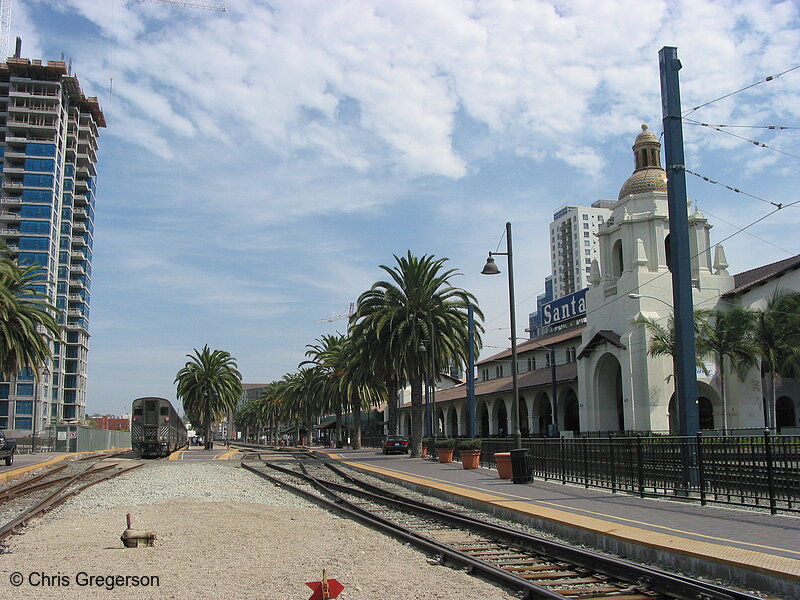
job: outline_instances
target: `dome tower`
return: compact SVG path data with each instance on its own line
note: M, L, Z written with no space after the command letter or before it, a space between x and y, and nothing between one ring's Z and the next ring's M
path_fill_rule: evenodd
M660 143L657 136L649 130L647 124L642 124L642 132L638 134L632 149L634 154L635 168L633 173L625 182L621 188L618 197L619 201L631 195L657 191L667 191L667 185L666 174L660 163Z

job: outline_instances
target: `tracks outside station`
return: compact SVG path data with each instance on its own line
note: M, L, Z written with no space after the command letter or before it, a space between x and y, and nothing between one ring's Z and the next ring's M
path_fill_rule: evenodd
M470 511L446 509L390 492L377 485L356 477L317 455L304 451L284 451L278 452L248 452L241 462L244 468L331 510L401 539L436 557L440 563L464 567L473 573L494 581L530 599L565 600L755 600L757 596L707 583L561 543L477 518Z
M85 458L51 468L46 467L43 472L6 487L0 489L0 508L6 516L14 515L0 527L0 543L12 534L17 533L34 518L58 506L85 489L103 481L107 481L144 465L140 459L136 459L136 464L129 466L122 460L133 458L132 453L123 453L117 455ZM109 463L101 465L104 461Z

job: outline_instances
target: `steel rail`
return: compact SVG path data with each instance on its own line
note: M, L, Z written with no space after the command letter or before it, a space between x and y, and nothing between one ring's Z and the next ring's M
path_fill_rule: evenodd
M7 495L0 495L0 503L12 500L29 493L52 486L58 483L69 480L73 476L65 476L53 480L37 483L18 489ZM112 464L96 469L90 469L85 471L86 474L92 474L104 471L115 467L116 465ZM52 472L47 474L52 475Z
M44 478L57 473L65 469L70 465L64 464L40 474L3 489L4 490L0 490L0 502L6 496L14 493L18 490L36 482Z
M333 511L343 514L351 518L415 545L433 554L437 554L457 564L465 565L471 573L477 573L511 588L524 591L526 600L566 600L567 597L532 583L498 567L491 565L446 545L426 537L358 507L327 488L316 479L315 486L334 500L329 500L285 481L274 477L243 462L242 467L279 486L288 488L298 494ZM309 481L315 479L307 475Z
M604 573L634 583L642 583L642 575L646 574L649 588L659 592L659 585L666 591L675 596L675 590L672 586L685 587L686 598L697 599L699 594L711 591L715 594L712 598L730 598L734 600L763 600L755 595L696 580L682 575L670 573L653 567L649 567L597 553L519 531L509 527L488 522L442 508L436 508L454 522L464 523L478 527L490 526L491 532L498 531L502 535L508 535L513 540L521 540L524 544L536 544L543 553L558 552L562 560L596 570L598 561L603 564ZM389 492L375 485L352 476L333 463L322 459L323 464L332 471L344 479L377 495L410 505L424 511L430 508L426 503Z
M13 532L15 528L27 523L28 521L49 509L58 505L87 488L98 483L111 479L117 476L143 466L144 465L140 464L119 471L93 481L73 490L64 492L70 486L84 476L95 474L102 470L92 470L93 465L72 477L64 484L41 501L25 511L17 517L4 525L0 529L0 540L4 539L9 536Z
M304 475L285 467L270 464L269 467L292 476L306 479L313 483L317 482L326 487L360 496L373 501L391 505L401 510L420 513L438 520L443 520L455 525L479 530L483 534L504 538L507 542L519 545L547 557L574 565L645 588L651 592L659 593L683 600L759 600L755 596L704 583L649 567L553 541L442 508L434 508L422 502L399 496L342 472L335 466L325 461L320 461L336 474L357 485L361 485L374 491L359 490L341 484Z

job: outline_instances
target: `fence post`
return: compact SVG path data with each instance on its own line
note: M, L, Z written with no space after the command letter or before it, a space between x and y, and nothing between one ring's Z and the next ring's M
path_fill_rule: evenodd
M565 485L566 481L566 475L564 443L564 438L559 436L560 442L560 472L562 485Z
M637 477L640 497L644 498L644 485L643 478L644 480L643 467L643 460L642 441L640 436L637 436L636 439L637 443L636 447L637 459Z
M765 428L764 436L765 454L767 470L768 484L769 502L771 514L776 514L776 505L774 483L772 452L770 431L769 428Z
M698 469L698 482L700 494L700 501L703 506L706 504L705 481L702 445L702 435L699 430L696 435L696 449Z
M583 464L584 486L587 490L589 486L588 465L588 438L584 436L582 445L583 451Z
M611 489L612 493L616 493L615 465L614 461L614 457L613 438L611 437L609 431L609 438L608 436L609 446L609 458L611 481Z

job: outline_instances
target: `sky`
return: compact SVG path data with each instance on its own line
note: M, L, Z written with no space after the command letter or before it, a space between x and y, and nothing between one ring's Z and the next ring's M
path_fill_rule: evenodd
M453 283L475 294L486 317L483 357L507 347L510 336L507 279L479 275L489 251L505 251L505 222L512 222L518 337L528 337L523 330L550 271L548 229L554 211L568 203L588 205L599 199L614 199L634 166L631 146L643 123L662 133L658 51L664 46L678 47L683 111L738 91L688 114L684 127L687 168L720 184L687 175L688 194L713 224L712 243L723 241L732 274L800 254L800 207L787 207L741 231L776 208L800 198L800 68L800 6L793 2L572 0L565 2L494 0L274 0L225 0L226 12L131 0L14 0L10 36L23 38L22 57L69 61L87 96L98 96L109 126L101 131L94 244L87 413L124 413L134 398L149 395L175 398L174 377L192 351L206 345L232 353L246 383L269 382L296 370L308 345L321 335L345 331L347 309L395 262L393 255L432 254L461 273ZM713 124L789 127L785 129L702 127L688 120ZM506 258L496 258L505 274Z

